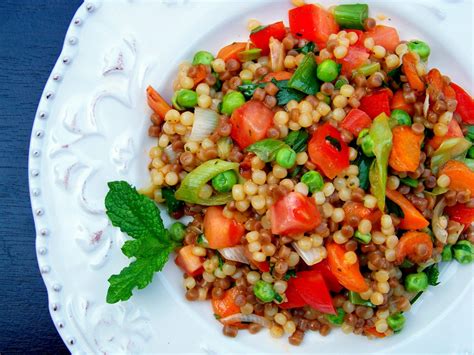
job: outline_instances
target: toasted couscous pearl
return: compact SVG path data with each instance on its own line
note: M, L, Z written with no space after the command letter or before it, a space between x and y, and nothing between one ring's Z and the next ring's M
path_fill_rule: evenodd
M204 83L199 83L201 84L198 84L195 90L198 95L210 95L210 88L208 84Z
M253 313L254 308L252 304L248 303L247 302L244 306L240 307L241 313L247 315Z
M354 93L354 91L355 91L353 86L348 84L344 84L341 88L340 90L340 94L345 97L347 98L351 97Z
M310 113L304 112L306 113L301 113L298 119L298 124L302 127L306 128L312 125L313 121L312 119L312 115Z
M236 208L239 212L243 212L247 210L250 206L250 202L247 200L243 200L239 201L236 201L235 206Z
M211 64L215 72L220 73L224 72L226 70L225 65L225 61L219 58L216 58Z
M259 240L260 236L260 233L256 231L251 231L246 234L246 238L249 243L255 242Z
M202 247L198 246L194 246L192 250L192 253L196 256L206 256L206 249Z
M352 192L351 191L349 188L344 188L339 191L338 195L341 200L345 202L345 201L349 201L351 197Z
M379 282L385 282L389 279L389 275L388 271L384 270L380 270L376 272L375 273L375 280Z
M324 184L322 191L326 197L327 197L333 194L335 190L333 183L329 182L328 182Z
M333 235L333 239L335 243L340 244L345 244L347 242L347 238L340 232L342 231L336 231Z
M388 69L392 69L398 67L400 63L400 61L399 57L395 54L390 54L385 58L385 62L387 66Z
M443 174L438 177L437 182L438 186L444 188L448 187L450 184L450 177L445 174Z
M399 187L400 183L399 177L391 175L393 176L389 176L389 177L387 180L387 188L390 190L395 190Z
M254 75L252 71L247 69L245 69L241 71L239 75L242 80L253 80L253 77Z
M266 282L271 283L274 281L273 276L268 272L263 272L261 276L262 280Z
M388 330L388 325L385 319L380 319L375 322L375 327L378 333L383 333Z
M245 194L243 186L240 184L235 184L232 188L232 196L235 201L241 201L245 199Z
M452 119L453 117L453 112L446 111L439 117L438 122L443 124L448 125Z
M285 111L279 111L275 114L274 118L274 122L278 125L284 125L288 123L289 119L289 114Z
M435 136L439 136L442 137L446 135L448 131L448 127L446 124L442 123L436 123L434 126L433 131L435 135Z
M199 144L196 142L187 142L184 147L184 150L192 153L196 153L199 149Z
M370 297L370 301L375 305L381 305L383 302L383 295L379 292L373 292L371 296Z
M394 261L396 258L396 251L393 249L386 249L385 252L385 258L390 262Z
M192 78L185 76L180 79L180 84L182 88L187 89L192 89L194 86L194 80Z
M170 186L173 186L177 184L179 179L177 174L174 172L170 172L166 174L165 179L166 184Z
M194 278L192 277L188 277L184 279L184 284L185 288L190 289L194 288L196 286L196 282Z
M277 313L276 315L275 313L274 320L275 322L280 325L284 325L287 321L287 319L285 315L281 313Z
M266 255L264 253L260 252L254 252L252 255L253 260L254 260L258 262L264 262L266 259Z
M331 203L324 203L322 207L324 216L327 218L331 217L333 212L334 208Z
M341 208L335 208L332 213L331 218L334 222L338 223L343 221L345 217L345 214L343 209Z
M303 250L306 251L310 250L312 247L312 238L307 237L303 237L303 238L297 241L298 246Z
M377 285L377 290L383 294L389 293L390 287L388 282L378 282Z
M245 182L243 188L244 186L244 191L247 195L252 196L256 194L258 190L258 186L253 182L249 180Z
M384 243L385 241L385 235L381 232L377 231L372 234L372 239L373 243L379 245Z
M304 100L299 103L298 107L301 113L307 113L312 112L313 108L313 106L308 101Z
M313 234L311 238L312 240L312 247L318 247L322 245L323 245L323 238L320 236L316 234Z
M210 272L205 271L203 274L203 279L207 282L214 282L216 278L213 273L209 273ZM213 269L212 269L212 272L215 270Z
M256 196L252 196L251 201L252 207L257 210L259 210L265 207L266 205L266 201L264 196L260 195L254 195Z
M395 53L400 57L406 53L408 52L408 46L404 43L402 43L398 45L395 50Z
M375 44L374 39L370 37L364 40L364 44L365 48L370 49L368 50L372 50Z
M384 214L381 218L381 224L382 228L386 228L387 229L393 227L393 223L391 218L390 215Z
M254 242L249 243L247 247L250 252L256 252L260 250L261 248L261 246L260 242L256 241Z
M325 194L321 191L319 191L314 194L314 198L317 205L322 205L324 204L326 199Z
M343 108L335 108L332 113L332 116L335 121L340 122L345 118L346 114Z
M165 134L162 134L158 140L158 143L159 147L164 148L168 146L169 142L169 136Z
M293 190L295 185L293 181L291 179L285 178L287 179L283 179L280 183L280 185L285 187L289 190Z
M236 271L236 267L237 266L226 263L222 266L223 273L229 276L234 274Z
M284 332L282 327L277 325L275 325L270 328L270 332L271 336L275 338L279 338L283 336ZM293 2L298 1L300 0L293 0Z
M394 249L398 243L399 241L398 237L395 235L391 235L387 237L385 242L388 248L390 249Z
M211 107L212 101L211 97L208 95L200 95L198 98L198 106L201 108L207 109L207 108Z
M249 271L246 276L247 282L251 284L255 284L259 279L260 281L260 274L258 272L254 271Z
M296 67L296 64L295 57L290 55L287 55L284 60L284 64L285 68L290 69L292 69Z
M356 263L357 261L357 256L354 251L349 251L344 254L344 263L349 264L347 265L352 265Z
M175 123L179 122L180 120L181 115L180 114L177 110L171 109L165 115L165 121Z
M383 46L377 45L375 45L372 49L372 51L375 57L379 59L384 58L386 54L386 50Z
M306 184L299 182L301 183L296 184L294 190L294 191L306 196L307 196L309 192L308 187Z
M352 176L357 176L359 173L359 169L357 165L350 165L346 170L347 175Z
M296 155L296 163L299 165L305 165L308 160L308 154L305 152L301 152Z
M340 59L344 58L347 54L348 50L346 46L342 45L340 45L336 47L333 52L335 58Z
M288 266L292 267L297 265L300 260L300 259L299 255L295 252L291 252L288 258Z
M322 115L320 116L325 116L331 112L331 109L329 105L324 102L320 101L317 107L318 112Z
M276 250L276 249L275 245L271 244L267 244L262 247L262 249L263 253L267 256L273 256L275 254Z
M259 170L259 169L263 169L265 166L265 162L264 162L257 156L256 156L252 158L251 163L252 169Z
M159 158L154 158L152 161L152 165L155 169L159 169L165 166L164 162Z
M333 99L333 103L334 107L339 108L344 108L347 104L347 99L345 96L341 95L338 95Z
M266 175L265 171L261 170L254 170L252 173L252 181L259 185L263 185L265 183L266 179Z
M358 229L362 234L367 234L371 232L372 226L371 222L370 221L366 219L363 219L359 222Z
M349 159L350 161L354 161L357 157L358 153L356 149L352 147L350 147L349 150Z
M159 172L155 170L152 170L151 175L152 181L154 185L159 186L163 185L164 181L164 176L162 172Z
M377 203L377 199L372 195L365 195L364 198L364 206L368 208L375 208Z
M290 320L291 321L287 321L283 327L285 332L288 334L292 335L296 330L296 326L295 322Z
M282 179L286 177L287 175L287 169L284 168L277 164L274 164L272 172L273 172L273 176L278 179Z
M350 32L347 34L347 38L349 39L351 45L355 44L358 41L359 37L356 32Z

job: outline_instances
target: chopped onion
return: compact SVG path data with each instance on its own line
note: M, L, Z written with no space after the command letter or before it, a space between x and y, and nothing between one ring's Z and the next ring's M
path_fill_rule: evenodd
M199 108L195 108L194 117L194 121L190 137L189 136L190 140L195 141L201 141L210 135L214 131L217 126L218 122L218 115L215 111L208 109Z
M242 244L237 246L224 248L218 249L218 250L223 257L228 260L232 261L241 262L239 263L249 264L249 259L245 256L244 249L245 248Z
M423 109L424 117L427 118L427 116L429 108L430 102L429 103L430 99L430 98L429 94L427 94L424 102Z
M306 251L303 250L299 247L297 242L293 242L292 245L300 257L304 260L306 264L310 266L320 262L327 256L325 249L320 247L312 248L310 250Z
M246 315L241 313L237 313L224 318L220 319L221 324L231 324L240 322L253 323L258 324L264 327L269 328L272 326L272 322L266 318L253 314Z
M446 243L448 235L447 230L441 226L440 218L446 205L445 198L443 197L438 203L435 207L433 211L432 224L433 233L437 239L438 240L444 244Z
M272 72L276 72L284 70L285 49L284 48L283 44L279 40L272 37L271 37L269 41L270 57L270 64L271 70Z
M168 158L168 159L170 163L174 163L176 161L177 157L177 155L175 151L173 150L172 145L168 145L165 149L164 147L164 152Z
M465 226L459 222L451 221L451 225L450 228L452 231L453 232L448 235L448 241L450 244L454 242L452 241L457 241L460 235L463 231Z

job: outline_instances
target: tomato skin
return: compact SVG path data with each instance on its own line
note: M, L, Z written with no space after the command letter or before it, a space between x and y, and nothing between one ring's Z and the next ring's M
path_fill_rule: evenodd
M321 49L326 47L326 43L330 35L339 31L339 27L332 14L324 9L313 4L308 4L306 5L294 8L289 11L289 15L290 31L295 37L299 39L303 38L316 43L320 49Z
M231 137L242 149L266 137L267 130L273 125L273 119L274 113L266 106L262 102L251 100L246 103L234 111L230 119L231 125L232 123Z
M409 114L411 116L413 116L414 112L414 105L412 104L406 103L404 98L403 95L403 90L401 89L394 93L394 95L391 101L391 105L390 106L391 110L399 109L403 110Z
M269 52L269 41L271 37L273 37L281 41L286 35L286 30L284 25L282 21L280 21L267 26L262 29L254 33L250 34L250 40L254 43L256 47L262 49L262 55L267 55Z
M296 289L303 300L311 307L321 312L329 314L336 314L332 301L332 299L325 281L322 275L317 271L303 271L298 273L294 279L294 282Z
M359 109L367 113L369 117L373 119L377 117L380 113L384 113L388 116L390 116L390 107L391 91L387 89L382 89L365 96L360 100L360 104Z
M204 258L196 256L192 253L193 245L188 245L183 247L179 250L175 259L175 263L179 266L190 276L197 276L203 273L204 270L203 267Z
M451 220L458 222L464 225L465 229L471 225L474 221L474 208L467 207L467 205L458 203L457 205L445 207L444 211L448 214Z
M291 192L282 197L275 203L271 206L271 217L272 233L279 235L292 235L310 231L317 227L321 222L321 217L314 200L297 192Z
M338 59L337 62L342 65L341 72L344 75L348 76L352 76L352 71L365 64L366 64L367 60L369 59L370 55L365 48L358 45L353 45L348 48L348 52L346 56L342 59Z
M229 219L224 216L222 207L214 206L207 208L204 218L204 232L210 248L217 249L235 246L240 243L241 238L245 232L244 226L233 219Z
M301 296L296 288L295 283L295 277L291 277L288 281L287 288L285 292L286 298L287 296L287 301L285 302L280 304L280 307L284 309L289 309L302 307L306 305L307 304L306 302Z
M345 129L352 133L356 138L362 130L371 126L372 120L364 111L353 108L349 112L343 120L341 124L341 128Z
M461 117L464 122L470 124L474 124L474 101L472 97L462 88L454 83L450 83L450 87L454 90L458 104L457 105L456 111Z
M450 138L460 137L464 137L462 130L459 125L457 121L455 119L451 119L450 123L448 125L448 131L445 136L441 137L442 136L435 136L431 139L429 140L428 144L433 147L434 151L435 150L446 140Z
M335 292L340 292L343 288L343 287L339 282L330 269L327 259L323 259L322 261L312 266L311 266L310 270L320 272L323 277L329 290Z
M341 134L338 129L334 127L329 123L326 123L317 128L308 144L308 151L311 161L318 166L318 167L327 177L332 179L343 170L349 166L349 149L346 143L342 141ZM340 146L340 150L327 140L327 136L338 141Z
M394 52L400 41L399 37L398 32L395 28L387 26L382 25L378 25L373 29L366 32L364 38L373 38L376 45L383 46L387 51Z

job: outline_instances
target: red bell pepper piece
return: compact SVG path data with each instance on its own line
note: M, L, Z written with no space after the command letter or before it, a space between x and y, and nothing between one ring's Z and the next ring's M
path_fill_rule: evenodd
M366 113L373 119L383 112L388 116L390 116L390 107L391 91L387 89L383 89L372 93L363 97L360 101L359 109Z
M406 103L404 98L403 95L403 90L401 89L394 93L394 95L391 101L391 110L400 109L400 110L404 110L406 112L411 116L413 116L414 112L414 105L412 104Z
M309 155L312 162L317 165L320 170L328 177L332 179L349 165L349 149L346 143L342 139L341 134L338 129L334 127L329 123L326 123L316 129L309 143L308 148Z
M325 281L321 273L314 271L305 271L297 273L297 274L293 281L299 294L308 305L321 312L331 314L336 314L332 301L332 299Z
M344 75L351 77L354 70L365 64L368 59L369 59L370 55L365 48L365 47L357 45L353 45L348 48L348 52L346 56L342 59L338 59L337 62L342 65L341 72Z
M302 38L316 43L320 49L325 48L326 47L326 43L330 35L339 31L339 27L332 14L324 9L313 4L308 4L303 6L294 8L289 11L290 32L297 38Z
M287 296L287 301L281 304L280 305L281 308L286 309L297 308L305 306L307 304L306 302L301 296L296 288L295 283L295 277L291 277L288 281L287 288L285 292L286 298Z
M286 30L284 25L282 21L280 21L264 27L250 34L250 40L254 43L256 47L262 49L262 55L267 55L269 52L269 41L271 37L273 37L281 41L286 35Z
M397 29L392 27L381 25L377 25L374 29L370 30L365 33L365 38L373 38L376 45L383 46L387 51L394 52L400 41Z
M341 123L341 128L345 129L352 133L356 138L361 131L365 128L371 127L372 120L365 112L358 109L351 109L344 119Z
M175 263L179 266L190 276L196 276L202 274L204 270L203 267L204 258L196 256L192 253L193 245L188 245L183 247L179 250L175 259Z
M446 207L444 211L449 215L451 221L452 220L458 222L464 225L466 229L468 227L473 223L474 223L474 208L467 207L465 204L461 204L459 203L455 205L450 207Z
M343 287L339 282L332 272L326 259L323 259L322 261L312 266L311 266L310 270L320 272L323 277L330 291L336 292L340 292L343 288Z
M449 84L454 90L456 95L457 105L456 111L461 117L464 122L470 124L474 124L474 101L472 97L462 88L454 83Z

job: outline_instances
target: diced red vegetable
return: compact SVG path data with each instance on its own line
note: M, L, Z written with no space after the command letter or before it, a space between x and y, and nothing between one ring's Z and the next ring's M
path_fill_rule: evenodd
M297 192L291 192L282 197L275 203L271 206L271 217L272 233L279 235L292 235L302 233L313 230L315 228L321 223L321 217L314 200Z
M316 43L320 49L325 48L326 47L326 43L330 35L339 31L339 27L331 13L321 7L311 4L306 5L294 8L289 11L290 32L297 38L302 38Z
M420 59L418 55L412 52L407 52L403 57L402 71L406 76L409 84L412 89L416 91L421 92L425 90L425 85L423 81L418 74L416 67Z
M464 122L470 124L474 124L474 101L472 97L462 88L455 83L451 83L450 86L454 89L456 97L457 102L457 106L456 111L461 117Z
M459 203L451 207L447 207L443 210L449 215L450 220L458 222L462 224L467 228L469 226L474 223L474 208L470 207L464 204Z
M248 259L252 265L259 269L259 271L264 272L269 272L270 270L270 265L268 261L266 260L262 262L258 262L254 260L253 261L252 254L248 249L249 248L244 248L244 254Z
M373 38L376 45L382 46L387 50L393 53L400 42L400 40L397 29L392 27L381 25L377 25L374 29L370 30L365 33L365 38Z
M398 226L400 229L413 230L422 229L428 226L429 222L413 204L398 191L386 189L386 193L387 197L395 203L403 210L404 216Z
M322 261L314 265L309 268L313 271L316 271L320 273L323 277L329 290L335 292L340 292L343 288L343 287L339 282L332 272L327 261L327 259L323 259Z
M359 220L366 219L370 221L374 225L379 222L382 215L381 211L377 208L373 209L366 208L363 203L352 201L348 201L343 205L343 209L345 213L345 220L347 224L352 216L356 216Z
M293 281L297 291L306 303L313 308L321 312L329 314L336 314L333 304L332 299L325 281L321 273L314 271L305 271L297 273L297 274Z
M196 256L192 253L193 245L188 245L183 247L179 250L175 259L175 263L179 266L190 276L196 276L202 274L204 270L203 267L204 258Z
M264 27L264 28L250 34L250 40L254 43L256 47L262 49L262 55L267 55L269 52L269 41L271 37L272 37L281 41L286 35L286 30L284 25L282 21L280 21L269 25Z
M248 46L250 45L246 42L234 42L220 49L220 50L217 55L217 58L224 59L222 60L227 61L231 59L239 60L238 54L243 51L251 48L254 46Z
M415 263L423 263L427 261L431 258L433 249L433 243L431 237L427 233L414 231L409 231L404 234L400 239L396 247L396 262L400 264L406 257L410 260ZM426 252L420 256L419 252L421 244L425 247L421 249Z
M391 102L391 110L399 109L404 111L408 113L412 117L414 113L414 105L412 104L406 103L403 94L403 90L401 89L395 92Z
M338 59L337 62L342 65L341 74L351 77L353 71L366 63L370 56L365 47L355 45L348 47L348 52L346 56L342 59Z
M287 309L298 308L302 307L306 305L306 302L301 296L296 288L295 283L295 277L291 277L288 281L287 288L285 292L286 298L287 296L287 301L279 305L283 309Z
M371 126L372 120L364 111L357 109L351 109L344 119L341 124L341 128L345 129L352 133L356 138L362 130Z
M391 91L387 89L382 89L365 96L360 100L360 104L359 109L366 113L373 119L379 115L380 113L384 113L388 116L390 116L390 107Z
M203 227L204 225L204 232L210 248L217 249L235 246L240 243L240 239L245 232L244 226L233 219L226 218L223 214L223 207L214 206L207 208L204 218Z
M333 126L329 123L326 123L316 129L308 145L308 151L311 161L328 177L332 179L347 167L349 166L349 149L346 143L342 139L341 134L338 129Z
M383 333L378 332L375 327L364 327L364 332L368 335L370 335L379 338L384 338L386 335Z
M285 71L281 71L277 72L272 72L264 76L263 82L269 82L273 80L274 79L278 81L286 80L290 80L293 74L293 73Z
M364 39L364 33L362 30L352 29L346 29L347 34L348 33L352 32L356 34L357 34L358 38L357 42L354 44L353 45L353 46L365 48L364 43L363 45Z

